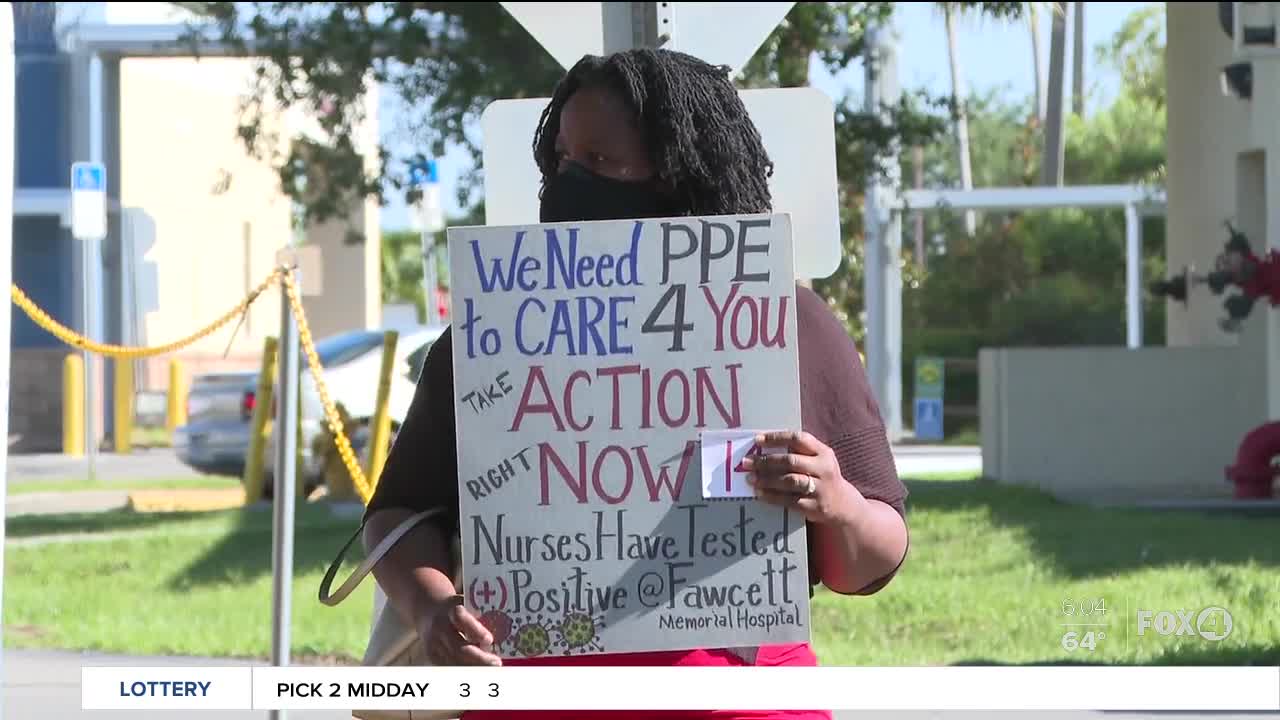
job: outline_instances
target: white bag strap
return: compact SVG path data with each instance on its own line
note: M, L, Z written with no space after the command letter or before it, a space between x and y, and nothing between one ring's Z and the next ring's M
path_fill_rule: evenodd
M345 600L399 540L422 521L441 512L441 508L435 508L412 515L402 522L377 544L369 554L335 592L330 593L330 588L343 561L351 547L362 534L365 524L361 525L343 547L326 572L319 589L319 601L328 606L335 606Z

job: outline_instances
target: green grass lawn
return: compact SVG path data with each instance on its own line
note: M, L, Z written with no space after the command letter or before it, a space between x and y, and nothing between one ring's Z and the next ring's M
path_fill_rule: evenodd
M32 547L6 547L4 622L6 646L85 649L113 652L267 657L271 636L271 513L267 510L239 510L189 514L133 514L124 511L76 515L17 517L9 521L9 538L28 538L81 531L87 537L85 542L58 542ZM323 507L299 506L296 519L293 648L303 655L354 654L362 649L370 620L372 583L366 583L339 609L321 607L315 595L326 564L359 523L353 519L336 519Z
M6 494L11 496L24 494L46 492L77 492L119 490L125 491L171 489L224 489L238 487L241 481L237 478L216 476L198 476L185 478L130 479L89 480L84 478L32 481L34 480L16 480L7 485Z
M820 591L813 603L814 642L825 665L913 665L1077 662L1195 664L1280 664L1280 523L1275 518L1091 509L1061 504L1031 490L951 477L911 481L912 549L902 572L889 587L872 597L841 597ZM123 512L92 515L14 518L9 524L9 536L23 539L79 531L100 541L6 547L5 613L6 643L17 647L68 648L121 652L266 657L270 646L271 589L270 512L229 511L194 515L133 515ZM371 614L371 581L339 608L321 607L315 595L326 564L358 524L354 519L335 519L321 506L299 507L293 629L294 650L304 655L354 658L363 650ZM1197 611L1212 604L1231 611L1235 630L1226 640L1137 638L1131 616L1139 608ZM1103 622L1091 630L1108 633L1092 653L1062 649L1063 622ZM1092 605L1104 600L1106 615L1065 617L1063 603Z

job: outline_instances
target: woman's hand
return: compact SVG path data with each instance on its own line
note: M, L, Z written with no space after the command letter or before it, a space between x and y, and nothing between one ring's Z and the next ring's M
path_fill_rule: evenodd
M757 455L743 459L742 468L748 473L748 481L755 490L757 498L770 504L793 507L809 521L818 524L852 524L860 506L866 502L854 486L845 480L833 450L810 434L802 431L781 431L757 435L755 442L761 448L785 448L785 453Z
M438 605L419 615L418 632L430 661L438 666L460 666L477 665L498 666L502 664L500 657L493 653L493 636L473 613L465 607L461 596L455 596L448 602Z

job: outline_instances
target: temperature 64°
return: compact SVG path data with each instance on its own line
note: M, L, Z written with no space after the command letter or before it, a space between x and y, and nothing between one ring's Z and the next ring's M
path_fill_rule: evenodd
M1071 652L1081 649L1092 651L1096 649L1097 644L1106 639L1106 632L1102 631L1094 631L1090 630L1082 633L1075 631L1068 631L1062 636L1061 643L1064 650Z

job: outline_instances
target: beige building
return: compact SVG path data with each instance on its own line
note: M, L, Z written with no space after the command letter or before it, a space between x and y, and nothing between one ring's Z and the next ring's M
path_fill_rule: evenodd
M276 266L276 254L293 240L291 201L279 191L279 180L269 165L247 155L235 133L238 104L253 73L251 61L223 58L197 59L124 59L120 72L121 205L125 208L125 235L133 235L136 282L138 343L154 344L181 337L219 317L249 294ZM306 228L302 242L320 247L324 277L304 279L304 286L319 281L320 295L307 297L304 303L311 327L318 337L341 331L374 327L381 316L379 258L378 204L372 201L354 209L350 219ZM278 335L281 321L279 292L271 292L257 299L233 337L231 328L204 339L179 355L193 372L256 364L265 338ZM150 361L146 378L151 387L163 387L167 377L167 358ZM281 137L290 137L306 128L296 117L282 118ZM365 234L365 243L351 246L344 241L349 222ZM180 114L156 110L179 107ZM376 97L369 104L376 112Z
M240 103L253 77L253 60L222 57L185 58L180 11L161 3L144 10L133 3L28 3L18 19L19 29L19 175L15 203L15 281L59 321L78 330L90 319L97 340L132 345L161 345L189 335L237 305L274 267L276 254L294 239L293 209L270 166L246 153L237 136ZM353 208L348 222L363 233L364 243L346 243L348 223L332 222L296 233L302 243L319 247L321 253L320 294L304 298L309 323L317 338L340 331L371 328L380 322L380 221L376 200ZM14 331L10 446L14 452L61 450L62 362L70 350L21 317ZM265 337L280 332L280 292L260 297L233 335L236 322L174 355L136 363L139 389L166 390L170 357L183 360L188 373L256 367ZM107 168L108 236L96 257L95 294L85 303L82 244L70 237L68 179L71 162L100 159ZM94 424L100 439L110 422L111 384L99 359ZM373 151L378 137L377 91L367 97L366 123L356 144ZM281 114L275 119L281 139L315 131L305 117Z
M1239 333L1225 333L1217 324L1225 315L1221 298L1201 286L1192 288L1187 304L1168 301L1166 347L1011 350L986 350L981 359L982 446L985 473L1005 481L1039 487L1068 498L1122 502L1231 496L1224 472L1247 430L1280 416L1280 315L1260 299ZM1219 3L1166 3L1168 111L1167 261L1171 272L1190 265L1198 272L1210 271L1228 236L1223 223L1229 220L1246 234L1258 255L1280 246L1280 204L1268 201L1280 178L1280 49L1251 47L1239 53L1219 19ZM1252 64L1252 96L1244 98L1223 87L1223 68L1242 61ZM1278 4L1257 3L1263 17Z

